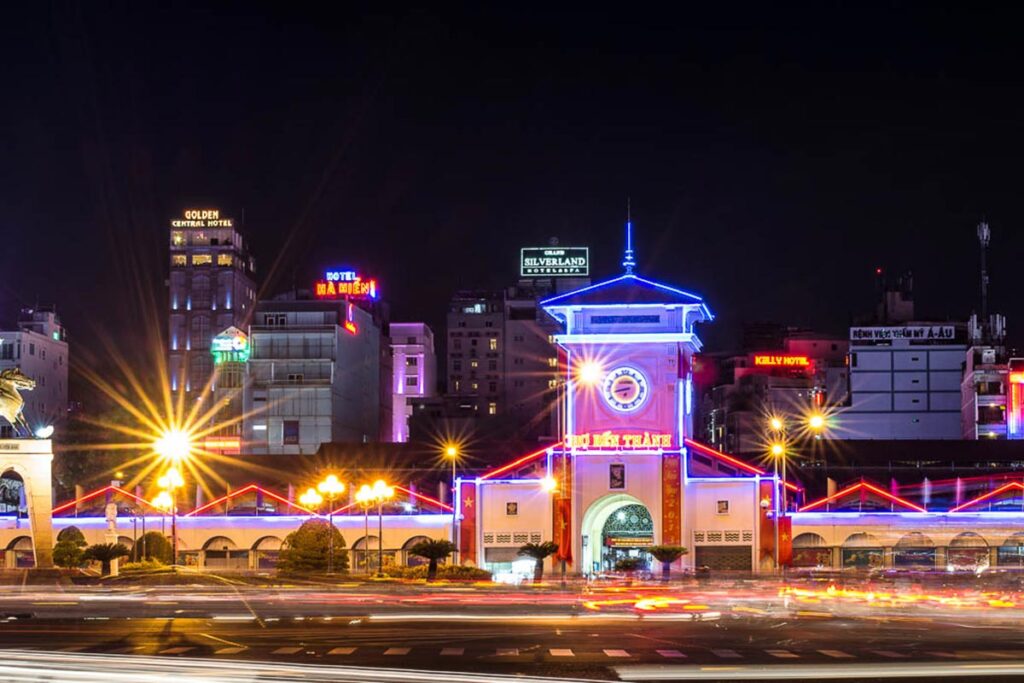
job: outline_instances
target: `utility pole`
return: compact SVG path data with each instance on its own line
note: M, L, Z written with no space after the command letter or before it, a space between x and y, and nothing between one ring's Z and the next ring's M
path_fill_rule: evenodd
M987 328L988 320L988 289L989 279L987 271L987 249L990 242L990 228L986 221L981 221L977 227L977 236L980 244L981 268L981 325Z

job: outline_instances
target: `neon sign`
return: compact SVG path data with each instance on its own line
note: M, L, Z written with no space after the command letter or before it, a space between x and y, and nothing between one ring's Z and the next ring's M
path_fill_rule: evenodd
M211 352L214 358L214 364L219 364L230 362L245 363L250 358L250 346L247 335L236 327L230 327L211 339Z
M362 275L352 270L331 270L325 272L325 278L315 283L314 294L318 299L377 299L379 295L376 279L364 279Z
M1022 426L1024 415L1024 370L1024 359L1012 358L1009 362L1009 377L1008 398L1009 408L1007 418L1007 435L1009 439L1020 439L1024 436Z
M176 219L172 219L171 224L172 228L202 228L225 227L233 227L233 220L230 218L221 218L219 209L188 209L183 212L183 218Z
M607 431L599 433L586 433L569 435L568 440L569 448L588 449L608 449L631 450L664 449L672 447L672 435L668 433L653 432L617 433Z
M800 355L778 354L755 354L753 358L755 367L810 367L811 361L809 357Z
M589 275L589 247L564 247L562 248L521 248L520 273L522 277L547 276L580 276L584 277Z

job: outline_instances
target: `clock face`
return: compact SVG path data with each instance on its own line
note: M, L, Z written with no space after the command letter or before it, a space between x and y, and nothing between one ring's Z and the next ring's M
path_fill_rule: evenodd
M646 399L649 392L647 380L642 373L632 367L620 367L611 371L606 377L604 383L604 397L609 406L619 411L631 411L640 407Z

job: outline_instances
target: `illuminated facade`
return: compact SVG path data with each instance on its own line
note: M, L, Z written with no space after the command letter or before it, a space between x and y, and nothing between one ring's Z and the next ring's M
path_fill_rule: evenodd
M219 209L187 209L181 216L170 221L170 273L169 280L168 370L172 392L185 391L190 397L197 397L207 385L213 372L211 345L214 335L232 326L245 329L256 293L253 278L254 266L234 219L223 215Z
M390 328L393 373L392 382L392 414L391 442L406 442L409 438L409 419L412 413L411 399L434 397L437 392L436 357L434 351L434 336L432 331L425 323L391 323Z
M51 425L60 425L67 416L69 352L64 328L53 309L24 309L21 313L16 331L0 331L0 370L16 367L36 382L35 389L23 393L24 404L23 414L32 431ZM0 436L8 436L9 426L5 423L0 429Z

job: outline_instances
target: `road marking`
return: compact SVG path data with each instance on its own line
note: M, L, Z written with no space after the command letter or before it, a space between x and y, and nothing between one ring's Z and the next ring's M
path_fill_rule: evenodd
M968 659L982 659L986 658L1001 659L1018 659L1020 654L1011 652L1001 651L975 650L969 651L957 651L958 656Z
M440 653L443 656L460 656L464 654L464 648L458 648L451 647L447 648L443 648Z
M626 650L620 649L603 649L604 654L609 657L625 658L632 657Z
M729 649L712 649L711 652L717 656L721 658L742 658L742 655L733 650Z
M822 649L817 651L832 658L854 658L854 655L838 650Z
M327 652L327 655L350 655L354 653L357 648L353 647L336 647Z
M392 647L384 651L383 655L407 655L411 650L411 648Z
M908 655L888 650L872 650L871 652L875 653L888 658L904 658L908 657Z
M200 633L201 636L221 643L229 646L241 648L246 648L242 644L237 642L231 641L215 636L205 633Z
M295 654L299 652L304 648L301 647L281 647L272 651L271 654L280 655L288 655Z
M88 648L90 646L84 645L76 645L78 646L73 646L62 648L61 647L60 651L65 652L79 652Z
M931 651L925 653L927 654L939 657L950 658L958 658L957 654L949 652L937 651Z
M190 651L196 648L193 646L181 646L169 648L159 652L159 654L164 655L168 655L181 654Z
M687 656L678 650L664 649L659 649L655 651L663 657L670 658L684 658Z
M764 651L776 658L799 658L799 656L787 650L769 649Z
M496 656L518 656L519 652L518 648L498 648L496 651Z
M214 655L228 655L237 654L248 648L245 647L226 647L214 651Z
M564 648L551 648L549 652L551 656L562 657L574 657L575 655L572 649Z

